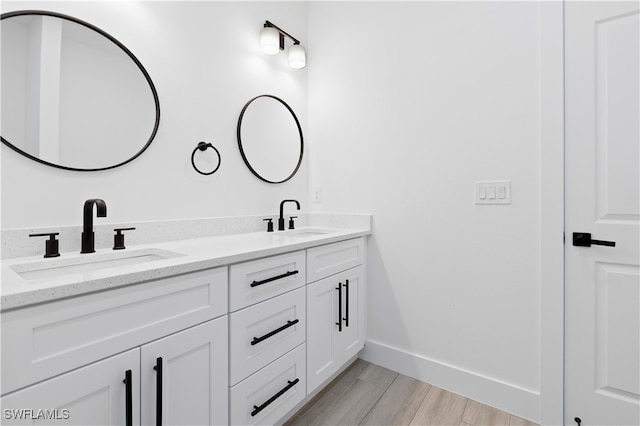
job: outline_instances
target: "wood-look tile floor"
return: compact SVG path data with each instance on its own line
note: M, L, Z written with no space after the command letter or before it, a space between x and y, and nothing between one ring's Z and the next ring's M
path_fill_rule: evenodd
M423 425L487 426L491 425L514 426L534 426L532 422L414 379L359 359L354 363L291 418L284 426L305 425Z

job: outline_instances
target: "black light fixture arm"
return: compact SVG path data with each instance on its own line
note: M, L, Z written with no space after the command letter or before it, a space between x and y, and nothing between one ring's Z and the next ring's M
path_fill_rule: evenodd
M266 19L264 26L265 27L270 27L274 28L279 31L280 35L280 50L284 50L284 40L283 36L286 36L293 41L295 45L299 45L300 43L301 42L271 22L267 20Z

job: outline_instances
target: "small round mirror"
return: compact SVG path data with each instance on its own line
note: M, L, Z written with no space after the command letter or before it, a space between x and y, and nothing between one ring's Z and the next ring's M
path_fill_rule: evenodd
M302 162L304 146L301 126L294 112L288 104L280 98L264 94L256 97L247 102L241 112L238 123L237 132L238 143L241 155L246 165L255 176L264 181L273 184L286 182L296 174Z
M69 16L47 11L18 11L1 14L1 62L2 142L22 155L44 164L68 170L89 171L109 169L128 163L139 155L149 146L157 131L160 114L157 92L147 72L135 56L122 44L105 32L88 23Z

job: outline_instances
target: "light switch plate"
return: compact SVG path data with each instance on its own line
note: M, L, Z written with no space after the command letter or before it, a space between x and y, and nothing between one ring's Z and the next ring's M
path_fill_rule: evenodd
M480 182L475 182L475 204L511 204L511 181L482 181Z

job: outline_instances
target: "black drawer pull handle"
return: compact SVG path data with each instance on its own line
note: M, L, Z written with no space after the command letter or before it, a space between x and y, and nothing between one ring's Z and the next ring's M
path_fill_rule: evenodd
M251 340L251 345L255 345L265 340L286 329L298 323L299 321L300 320L296 319L292 321L287 321L287 324L278 328L278 329L272 331L265 335L258 338L259 337L254 337L252 341Z
M132 410L133 406L133 395L132 374L132 370L126 370L125 374L125 378L123 381L126 385L126 399L125 403L126 421L126 426L133 426L133 414Z
M299 382L298 377L293 381L288 381L288 385L281 390L260 406L254 406L254 410L250 413L252 417L256 415L261 411L272 403Z
M338 331L342 333L342 319L343 321L342 314L342 284L340 283L337 285L339 286L334 289L338 290L338 322L335 324L338 325Z
M297 274L299 273L298 269L293 271L289 271L283 274L269 278L259 281L254 281L249 285L252 287L258 286L264 284L283 278L293 275Z
M156 359L156 366L153 367L156 372L157 377L156 400L156 426L162 426L162 404L163 382L163 360L161 356Z
M591 233L577 233L573 232L573 245L583 247L591 247L591 245L600 245L612 247L616 246L615 242L611 241L591 240Z
M344 319L346 328L347 327L349 327L349 280L347 279L345 284L344 285L346 293L345 307L346 315Z

